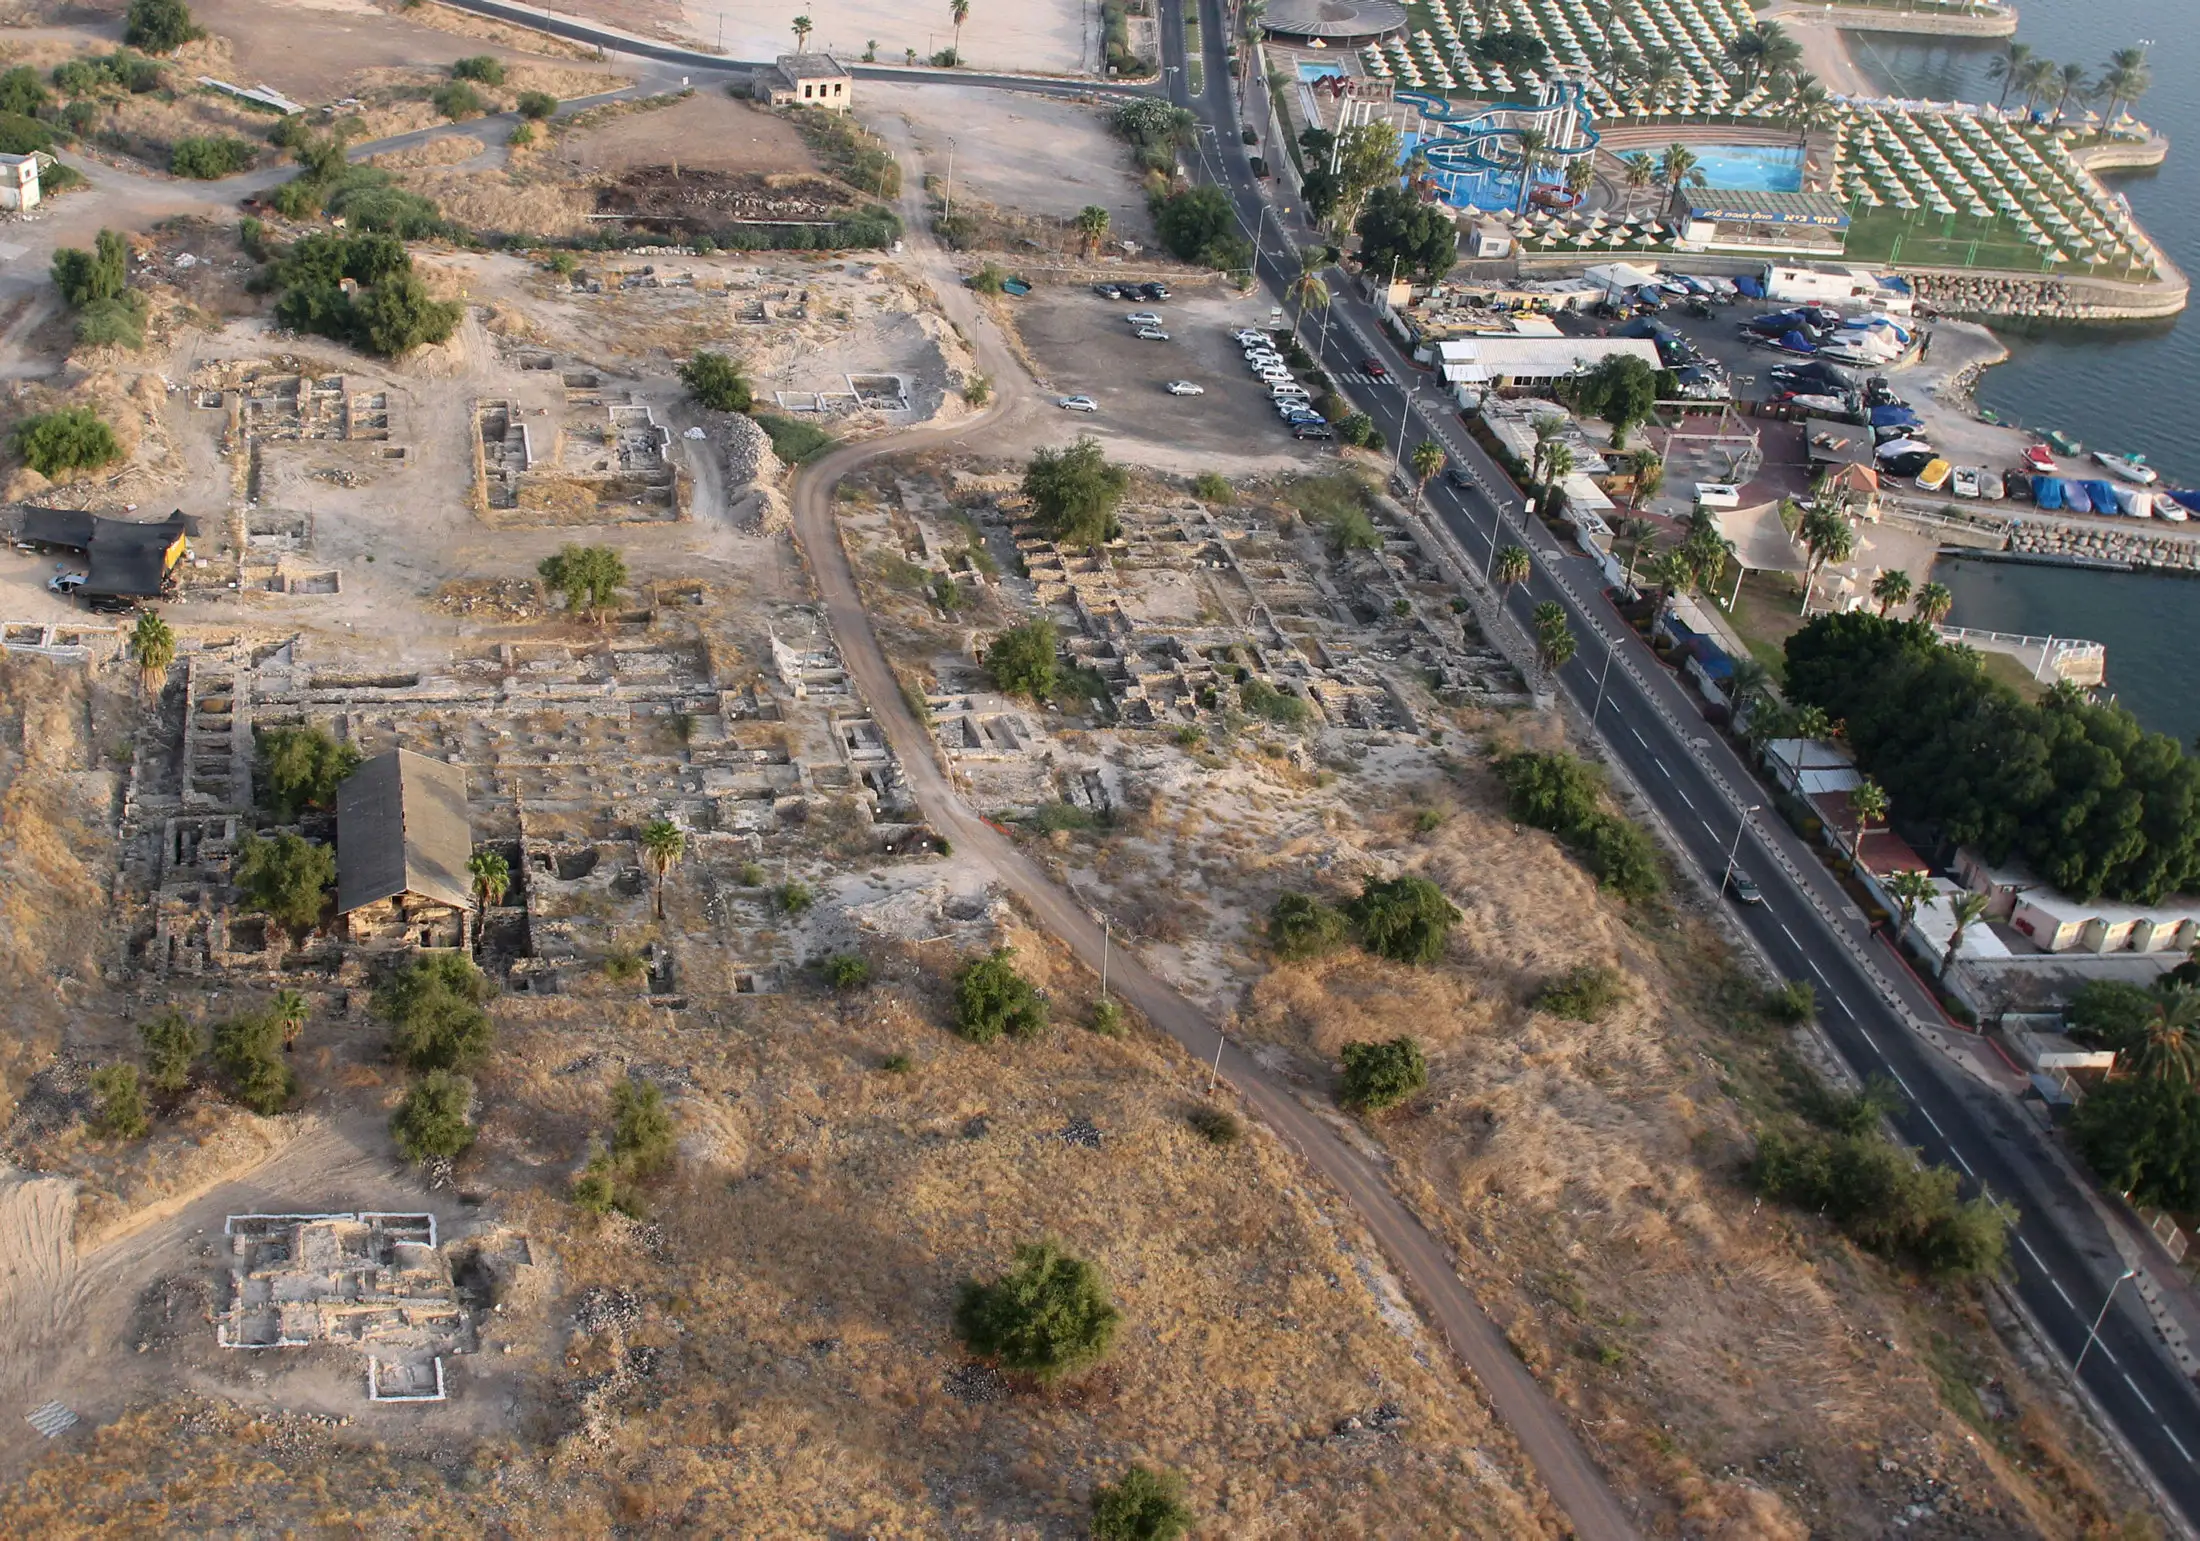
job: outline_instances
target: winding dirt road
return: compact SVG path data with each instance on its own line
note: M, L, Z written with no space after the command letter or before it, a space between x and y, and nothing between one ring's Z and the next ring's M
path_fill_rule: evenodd
M912 248L943 308L972 345L998 393L995 406L943 427L914 429L846 446L799 471L793 490L794 531L814 575L823 609L845 665L869 704L927 821L963 854L977 859L1088 967L1099 970L1104 943L1101 923L1014 844L967 806L944 772L927 729L911 711L868 617L833 514L837 482L871 461L949 443L974 446L1051 410L938 247L920 233L929 223L911 175L903 209ZM1222 1037L1214 1021L1121 948L1110 957L1110 984L1121 997L1204 1065L1219 1055L1220 1072L1258 1116L1336 1187L1356 1210L1432 1322L1505 1422L1577 1534L1592 1541L1624 1541L1639 1534L1565 1417L1516 1357L1453 1267L1446 1248L1389 1189L1378 1166L1354 1149L1286 1084Z

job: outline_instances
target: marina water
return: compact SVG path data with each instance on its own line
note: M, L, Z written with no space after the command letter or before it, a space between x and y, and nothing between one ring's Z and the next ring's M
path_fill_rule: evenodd
M2143 452L2171 485L2200 486L2200 318L2188 311L2174 323L2026 330L1996 323L2013 357L1985 374L1977 393L1980 404L2030 428L2060 428L2095 449ZM2083 572L1971 561L1942 561L1934 572L1955 594L1954 623L1971 627L2088 638L2108 649L2109 688L2148 725L2191 745L2200 733L2200 692L2191 688L2187 643L2200 637L2200 582L2160 576ZM2170 160L2157 171L2115 175L2107 184L2127 196L2141 225L2188 275L2200 277L2200 30L2200 7L2189 0L2021 0L2018 39L2054 61L2084 63L2096 76L2112 51L2150 39L2151 89L2135 112L2171 140ZM1986 72L2000 45L1853 33L1849 45L1860 67L1891 95L1992 102L2001 88Z

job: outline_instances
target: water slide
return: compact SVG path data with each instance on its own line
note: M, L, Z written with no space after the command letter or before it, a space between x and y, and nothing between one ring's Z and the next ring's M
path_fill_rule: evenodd
M1601 141L1580 81L1560 80L1544 88L1551 100L1543 104L1499 103L1467 113L1442 97L1405 90L1393 91L1393 100L1416 111L1428 127L1420 152L1435 172L1474 174L1518 171L1517 143L1522 129L1534 128L1550 138L1544 153L1563 160L1594 154ZM1579 130L1583 142L1561 146L1556 128L1563 120Z

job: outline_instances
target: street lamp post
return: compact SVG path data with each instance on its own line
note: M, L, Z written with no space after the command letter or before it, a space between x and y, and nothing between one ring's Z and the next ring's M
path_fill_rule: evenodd
M955 157L957 142L954 136L949 136L950 152L945 190L943 218L952 216L952 189Z
M1722 893L1731 880L1737 858L1740 841L1754 814L1761 810L1761 805L1750 805L1742 811L1726 861L1721 884Z
M2100 1310L2093 1322L2080 1352L2073 1366L2074 1376L2081 1371L2084 1360L2097 1339L2099 1330L2122 1283L2136 1276L2136 1270L2127 1267L2112 1284Z
M1617 650L1617 642L1606 635L1607 654L1602 670L1600 671L1596 695L1591 714L1591 724L1593 729L1601 710L1601 703L1605 696L1607 679Z

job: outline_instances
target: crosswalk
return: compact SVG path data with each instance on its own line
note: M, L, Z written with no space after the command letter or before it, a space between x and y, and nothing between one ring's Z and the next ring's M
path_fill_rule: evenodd
M1351 371L1340 371L1333 374L1333 379L1347 383L1361 385L1386 385L1391 382L1386 379L1376 379L1363 372Z
M26 1420L45 1437L49 1439L57 1437L78 1422L78 1415L60 1401L56 1400L43 1405L26 1415Z

